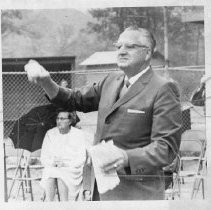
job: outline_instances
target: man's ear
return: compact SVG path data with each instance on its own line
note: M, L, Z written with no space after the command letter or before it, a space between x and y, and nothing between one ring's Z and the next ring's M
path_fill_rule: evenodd
M71 126L73 122L72 119L70 119L69 126Z
M147 53L145 59L145 61L147 61L152 58L153 53L151 49L147 49Z

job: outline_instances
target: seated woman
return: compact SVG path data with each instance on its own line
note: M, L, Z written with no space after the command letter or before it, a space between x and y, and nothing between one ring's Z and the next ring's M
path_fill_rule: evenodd
M41 183L39 184L44 188L46 196L46 201L53 201L54 199L56 188L56 182L57 180L60 197L60 199L64 201L71 200L76 200L77 197L82 186L83 174L83 169L86 159L86 155L85 136L81 130L71 126L73 122L72 113L68 112L64 110L60 110L56 119L57 127L48 130L45 136L42 147L41 152L41 162L44 167Z

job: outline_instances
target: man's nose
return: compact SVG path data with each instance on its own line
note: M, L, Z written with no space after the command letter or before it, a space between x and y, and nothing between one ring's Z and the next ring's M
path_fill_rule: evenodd
M127 49L123 44L118 50L118 54L126 54L127 53Z

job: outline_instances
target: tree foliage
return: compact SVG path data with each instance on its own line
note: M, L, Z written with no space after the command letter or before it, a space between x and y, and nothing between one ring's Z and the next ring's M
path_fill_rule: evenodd
M92 16L96 19L96 22L89 22L87 26L87 30L89 33L94 32L101 34L102 38L104 39L113 40L117 39L119 35L125 28L130 26L133 25L140 27L142 27L147 28L153 32L157 32L160 27L161 25L162 27L162 10L160 9L155 8L133 7L129 7L125 8L115 8L97 9L93 9L89 11Z
M57 16L65 11L58 10L52 11L56 16L49 16L49 11L23 10L2 10L2 49L3 57L15 57L38 56L52 56L75 55L79 62L85 59L93 53L97 51L113 50L113 43L117 40L120 33L127 27L131 25L147 28L155 35L157 43L157 48L162 54L164 50L164 36L163 11L162 7L123 7L117 8L94 9L89 10L89 13L92 17L92 21L80 14L80 18L86 18L87 26L82 28L78 27L80 20L77 23L70 18L67 22L57 21ZM203 26L194 27L181 21L181 14L188 11L193 11L202 8L196 7L167 7L168 27L169 53L169 60L172 65L186 65L203 64L204 60ZM75 11L74 15L78 12Z
M14 34L21 35L33 38L40 38L40 31L36 30L35 30L31 27L31 23L35 25L35 20L33 23L30 18L24 18L24 14L25 16L27 12L24 12L24 10L3 10L2 13L2 23L1 25L2 29L1 33L3 38L4 38L10 35L10 34Z
M146 28L152 32L155 35L157 43L157 49L163 53L164 49L164 28L163 11L162 7L129 7L125 8L117 8L95 9L90 10L89 12L96 21L94 22L89 22L87 26L87 32L92 33L97 33L100 39L108 43L109 46L116 40L121 32L128 26L133 25L140 27ZM198 51L203 50L203 34L199 32L204 29L202 25L201 30L199 25L193 27L192 25L183 23L181 20L181 16L186 12L201 10L201 7L167 7L168 31L169 48L170 56L169 58L173 66L174 65L186 65L203 63L203 54L200 58L200 52L198 58L192 58L191 54L196 54ZM198 41L202 43L201 49L198 49L199 45Z
M9 33L15 32L16 33L20 33L20 31L19 27L17 27L14 21L14 19L20 19L18 20L22 19L22 15L20 11L14 10L8 10L4 11L5 10L1 11L1 20L2 18L1 31L2 35L6 35L4 34Z
M29 57L52 56L58 56L68 54L67 50L71 43L71 39L74 33L74 28L71 23L69 24L54 24L54 20L46 16L32 10L4 10L2 13L2 41L3 57Z

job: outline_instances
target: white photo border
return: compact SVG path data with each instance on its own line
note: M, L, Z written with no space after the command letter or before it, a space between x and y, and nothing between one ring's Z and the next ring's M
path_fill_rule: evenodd
M0 10L9 9L43 9L82 8L86 9L87 8L115 7L142 6L192 6L204 6L205 10L205 21L204 25L205 31L205 72L207 76L211 76L211 26L211 3L207 0L185 0L181 1L177 0L159 0L161 1L153 0L50 0L46 1L42 0L5 0L0 3ZM207 209L211 206L211 187L206 187L208 192L207 198L210 198L210 199L197 201L198 200L188 200L184 202L176 201L131 201L101 202L97 202L57 203L24 202L18 203L4 203L4 188L0 187L0 209L21 209L39 209L39 210L48 208L65 210L70 208L73 209L114 209L118 208L122 210L130 209L149 209L151 210L160 208L161 209L172 209L170 210L179 209ZM206 120L206 133L208 141L207 149L208 153L208 181L207 185L211 186L211 154L210 150L211 144L208 139L211 139L211 109L208 108L211 107L211 80L209 80L206 85L206 93L207 97L206 106L207 115ZM3 107L2 84L2 64L1 62L0 79L0 141L3 141ZM4 167L3 162L3 148L1 145L0 150L0 186L5 186L4 185L4 175L3 171ZM1 39L0 41L0 48L1 46Z

